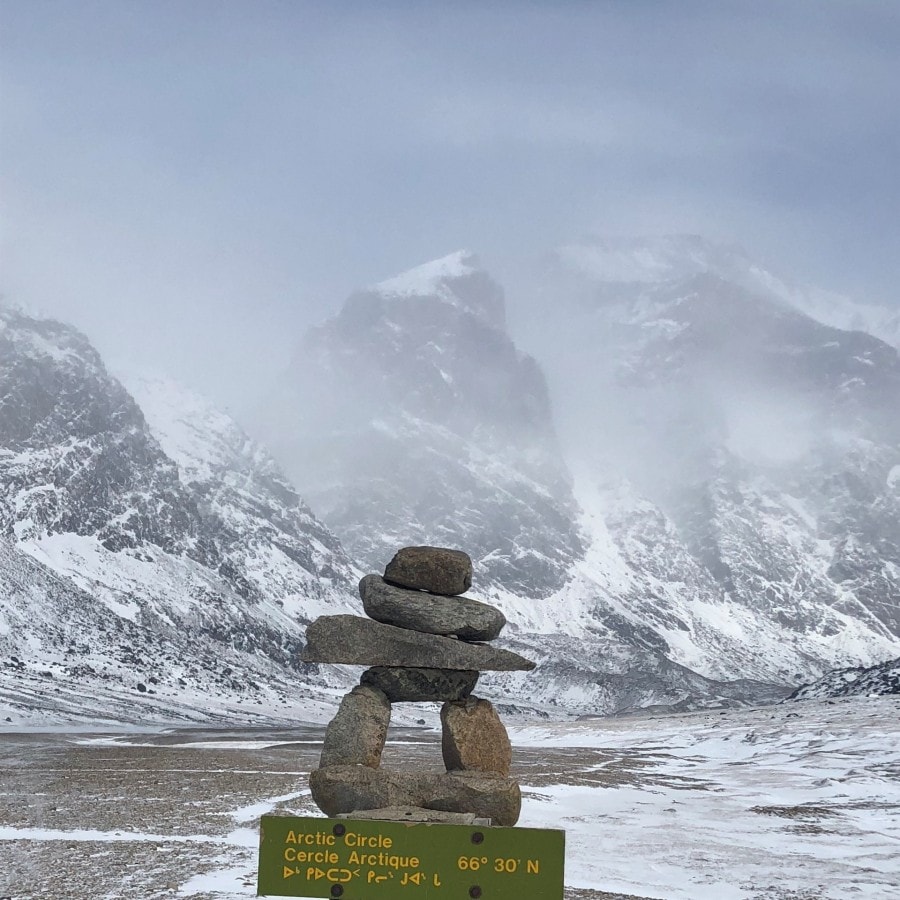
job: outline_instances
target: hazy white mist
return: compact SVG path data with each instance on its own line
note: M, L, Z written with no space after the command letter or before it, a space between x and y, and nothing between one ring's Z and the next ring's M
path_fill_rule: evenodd
M461 247L472 247L509 289L511 316L532 280L527 261L585 233L696 232L745 244L752 253L800 278L882 303L895 304L900 226L896 220L900 11L892 2L632 3L463 2L458 4L263 2L43 3L4 0L0 5L0 165L4 203L1 289L8 298L73 321L118 365L159 368L239 407L281 366L304 328L332 314L350 291Z

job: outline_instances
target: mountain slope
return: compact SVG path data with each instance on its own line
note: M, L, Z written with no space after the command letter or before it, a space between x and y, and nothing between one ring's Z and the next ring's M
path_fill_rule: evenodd
M191 431L169 428L164 437L180 464L168 457L150 430L138 405L118 381L109 375L89 342L71 327L2 308L0 318L0 535L62 581L39 597L30 592L34 622L50 618L58 589L77 597L80 618L121 624L97 630L89 653L117 657L129 641L136 660L154 647L172 646L165 658L198 661L197 678L222 668L222 659L238 654L227 669L244 672L252 684L263 670L280 683L308 684L307 667L298 662L305 624L323 609L352 609L356 574L337 541L310 513L267 456L223 416L199 412L199 401L169 394ZM0 597L5 616L11 619L22 600L13 593ZM18 629L9 630L21 653L33 645ZM164 421L162 394L156 393L154 409Z
M300 490L356 558L374 570L383 567L400 545L427 543L464 547L475 559L482 587L502 584L525 595L546 596L564 583L569 567L582 551L567 472L558 455L544 378L534 360L519 352L504 330L503 293L469 254L456 253L352 296L338 315L305 336L282 383L274 391L261 427L266 441L278 455Z
M307 335L272 400L263 433L324 518L372 569L382 565L403 542L445 543L475 551L475 593L501 605L509 620L505 643L541 660L540 680L505 674L488 679L498 692L584 710L621 710L637 705L774 699L779 689L849 660L865 663L900 649L896 623L896 496L898 367L896 351L871 336L827 328L776 296L760 296L740 283L697 269L700 249L671 246L665 264L636 279L631 258L606 281L559 263L548 283L531 344L550 368L551 405L538 364L522 356L506 332L500 290L469 254L452 254L351 297L337 316ZM554 413L563 418L565 457L555 436Z
M166 379L132 379L127 384L143 411L150 431L169 458L176 462L182 483L189 488L209 529L215 532L223 558L218 571L239 585L243 596L271 605L267 615L286 614L294 622L308 622L324 611L349 610L359 575L336 537L321 524L263 447L252 440L233 420L197 394Z
M116 614L88 593L20 550L7 540L0 537L0 728L78 723L94 726L211 721L246 722L307 720L321 714L336 701L335 674L325 670L308 679L262 654L246 652L182 627L148 627Z
M606 247L591 257L591 265L568 265L563 251L545 287L556 299L553 321L539 321L547 344L565 347L565 358L548 359L562 413L567 450L595 479L627 479L639 504L649 503L703 574L685 583L688 605L701 610L709 595L751 621L737 630L743 644L757 647L756 677L798 676L842 659L865 662L889 654L898 646L900 583L900 492L896 489L900 462L900 363L895 349L866 334L831 329L794 308L781 296L754 291L711 272L684 275L708 261L705 244L671 241L661 257L653 240L640 253L637 241L612 258ZM710 660L699 660L693 624L683 615L690 638L667 632L674 658L709 674ZM673 564L678 553L641 552L634 565L638 571L662 571L667 582L684 583ZM586 414L577 399L587 371L594 372L594 387L605 399L600 420Z

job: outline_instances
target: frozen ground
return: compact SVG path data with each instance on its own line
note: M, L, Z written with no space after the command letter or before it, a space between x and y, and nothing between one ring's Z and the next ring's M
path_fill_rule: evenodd
M817 898L898 898L900 889L900 697L797 703L755 710L512 726L516 771L526 791L521 825L567 829L567 900L631 897L688 900L813 900ZM182 898L232 900L254 896L258 816L277 807L312 815L305 779L318 754L321 727L290 729L188 730L110 735L84 733L0 734L0 899L95 900L102 898ZM439 765L438 737L431 729L392 731L384 765Z

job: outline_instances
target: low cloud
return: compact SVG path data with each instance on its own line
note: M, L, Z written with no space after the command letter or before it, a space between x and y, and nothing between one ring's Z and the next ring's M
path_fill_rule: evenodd
M163 362L202 388L234 397L289 350L296 334L335 309L350 290L461 246L472 247L515 288L527 259L584 233L691 231L741 244L799 278L882 303L897 303L900 175L896 165L900 126L895 94L900 78L900 16L891 2L631 3L461 3L437 10L408 4L225 2L51 5L5 0L0 48L4 293L73 321L88 331L109 355Z

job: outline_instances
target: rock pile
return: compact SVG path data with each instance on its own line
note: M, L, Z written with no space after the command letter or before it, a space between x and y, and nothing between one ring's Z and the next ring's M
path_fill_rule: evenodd
M368 665L357 686L343 698L339 710L327 728L319 768L310 774L313 801L329 816L352 813L378 818L455 821L489 819L499 825L514 825L522 805L518 783L509 777L511 748L507 732L491 703L472 694L481 670L530 670L535 665L517 654L482 643L497 638L506 620L497 608L461 595L471 586L472 564L467 554L454 550L430 547L408 547L399 551L385 569L384 576L366 575L358 586L367 618L347 615L321 617L308 626L305 661ZM437 773L399 773L379 768L394 702L442 702L442 753L446 771Z

